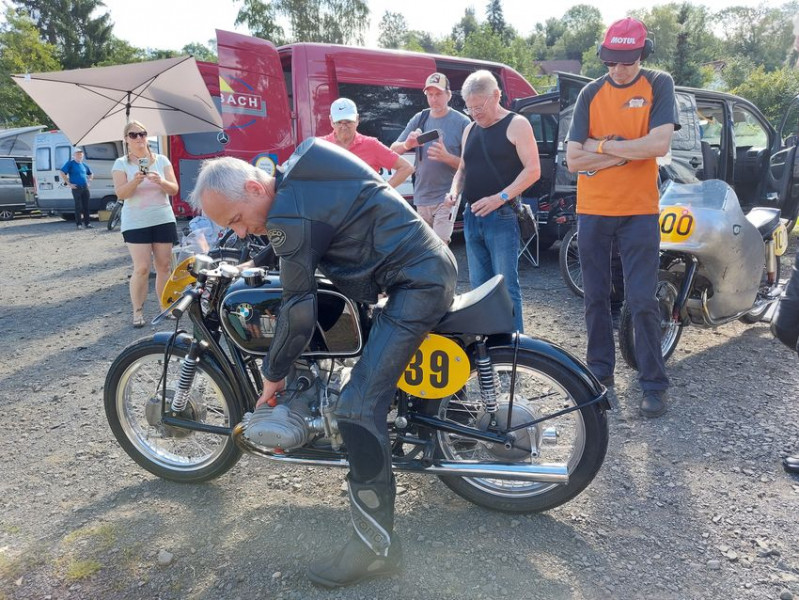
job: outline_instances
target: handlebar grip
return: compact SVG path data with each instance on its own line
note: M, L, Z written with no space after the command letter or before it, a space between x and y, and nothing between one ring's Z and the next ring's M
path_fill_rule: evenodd
M172 310L172 314L177 318L180 318L193 302L197 299L198 295L196 290L192 289L185 293L183 297L178 301Z

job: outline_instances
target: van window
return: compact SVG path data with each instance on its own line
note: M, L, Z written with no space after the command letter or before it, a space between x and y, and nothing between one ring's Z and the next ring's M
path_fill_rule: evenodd
M54 165L55 169L61 169L71 157L71 146L56 146L55 151Z
M84 147L86 161L91 160L116 160L118 156L116 144L113 142L106 142L108 143L91 144Z
M360 121L358 130L361 134L378 138L385 145L390 146L398 137L414 114L428 107L427 101L421 89L387 86L381 86L344 83L339 83L339 96L353 100L358 108Z
M0 159L0 177L7 178L13 178L15 179L19 177L19 173L17 168L16 163L13 159Z
M693 150L699 146L698 139L700 135L700 125L694 103L689 95L677 92L676 97L681 128L673 133L671 145L672 150L682 150L689 151Z
M225 146L218 140L218 132L204 132L200 133L183 134L179 136L183 143L186 152L192 156L198 156L219 155L224 153ZM217 96L213 96L214 103L218 111L222 114L221 105L221 99Z
M763 148L768 147L768 133L764 127L752 113L746 107L740 106L735 106L733 113L733 126L736 147Z
M41 147L36 149L36 171L48 171L52 170L51 155L50 149L46 147Z

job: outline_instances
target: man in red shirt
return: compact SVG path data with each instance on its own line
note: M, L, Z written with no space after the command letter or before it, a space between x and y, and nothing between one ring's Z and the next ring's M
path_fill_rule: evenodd
M407 179L414 171L414 167L406 160L388 148L376 138L360 134L357 130L359 119L357 108L354 102L347 98L339 98L332 103L330 111L330 120L334 132L322 138L327 141L333 143L349 151L360 158L379 173L383 169L395 171L388 180L388 184L395 188Z

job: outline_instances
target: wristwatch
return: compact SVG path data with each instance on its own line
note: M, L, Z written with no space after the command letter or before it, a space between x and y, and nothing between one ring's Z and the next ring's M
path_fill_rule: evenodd
M508 202L510 199L509 195L504 191L502 191L499 195L500 199L504 202Z

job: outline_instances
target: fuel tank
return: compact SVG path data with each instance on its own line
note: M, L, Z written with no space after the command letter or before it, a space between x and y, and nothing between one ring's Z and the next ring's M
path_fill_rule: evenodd
M240 279L231 285L220 306L221 324L229 340L240 349L250 354L266 355L269 351L276 329L282 303L282 289L278 275L265 275L257 278ZM318 279L317 304L318 308L317 321L313 337L302 356L354 357L360 354L364 341L357 305L336 290L332 283L324 279Z

